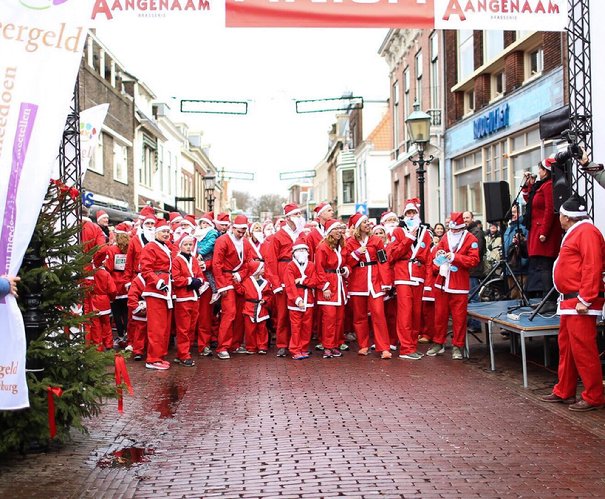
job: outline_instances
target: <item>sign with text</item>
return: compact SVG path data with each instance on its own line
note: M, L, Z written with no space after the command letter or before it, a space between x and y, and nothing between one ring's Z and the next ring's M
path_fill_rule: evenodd
M93 0L11 0L3 2L0 14L0 150L0 217L2 221L0 236L0 274L16 275L32 235L54 166L67 116L85 41ZM23 320L14 297L9 296L0 301L0 411L29 407L29 403L25 373L25 352L26 344Z
M392 27L428 29L513 30L525 29L534 31L538 25L544 31L563 31L567 24L568 0L226 0L226 27Z

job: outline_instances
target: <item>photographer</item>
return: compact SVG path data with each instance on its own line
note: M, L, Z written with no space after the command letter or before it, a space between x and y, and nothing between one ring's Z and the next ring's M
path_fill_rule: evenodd
M580 164L582 171L592 176L598 184L605 188L605 170L603 164L597 164L589 160L587 153L579 146L576 146L578 151L574 153L573 146L569 146L571 150L559 154L570 154L576 158Z
M562 231L554 210L553 193L553 184L551 174L551 168L556 162L555 158L549 157L538 164L538 179L532 176L530 172L525 172L522 192L526 202L525 225L528 230L528 248L529 264L526 291L529 297L538 297L543 298L553 286L552 279L552 270L555 259L558 255L562 237Z
M516 204L511 207L511 219L505 231L503 238L504 250L508 263L517 279L524 288L525 286L528 268L527 239L528 232L524 224L523 216L519 217L518 208ZM520 293L514 284L513 276L508 276L508 283L511 290L511 299L516 299L520 297Z

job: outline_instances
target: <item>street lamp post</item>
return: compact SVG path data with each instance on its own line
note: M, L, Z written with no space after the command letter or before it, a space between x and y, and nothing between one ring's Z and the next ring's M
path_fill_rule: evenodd
M208 174L203 177L205 194L207 206L209 212L213 210L214 201L215 199L214 192L216 185L216 179L215 175Z
M414 105L414 110L405 120L411 140L417 146L418 156L416 160L411 160L413 165L417 167L416 170L418 186L418 196L420 200L420 216L422 221L425 222L425 214L424 207L425 203L424 194L425 172L426 174L425 166L431 163L434 158L432 155L427 159L424 158L424 153L425 145L429 143L430 137L431 116L426 113L419 110L420 106L417 101Z

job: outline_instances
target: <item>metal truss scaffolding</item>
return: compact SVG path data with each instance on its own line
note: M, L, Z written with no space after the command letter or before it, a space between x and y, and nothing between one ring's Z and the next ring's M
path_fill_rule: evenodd
M588 153L592 158L593 142L593 127L591 69L590 23L589 0L569 0L569 23L567 32L568 36L568 66L570 119L571 131L577 138L578 142ZM590 217L594 217L594 187L593 178L575 168L572 168L572 186L579 194L585 196L588 204Z

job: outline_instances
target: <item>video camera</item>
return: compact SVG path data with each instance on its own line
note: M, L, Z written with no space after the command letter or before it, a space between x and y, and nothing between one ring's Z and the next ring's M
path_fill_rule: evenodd
M570 131L566 130L561 133L561 137L569 143L566 149L555 154L555 160L558 164L563 165L568 161L572 159L580 160L582 157L584 152L581 147L577 142L577 136Z

